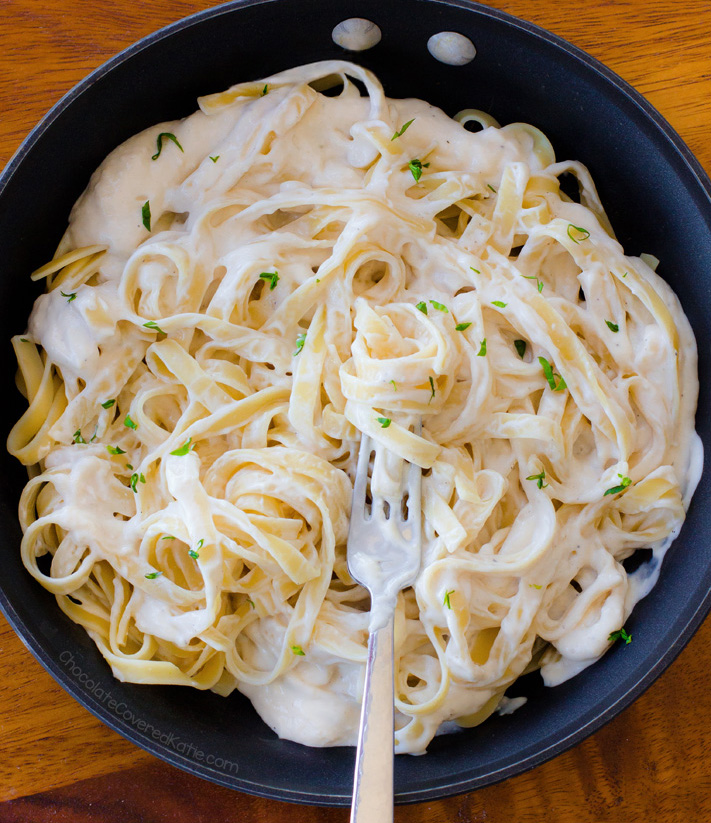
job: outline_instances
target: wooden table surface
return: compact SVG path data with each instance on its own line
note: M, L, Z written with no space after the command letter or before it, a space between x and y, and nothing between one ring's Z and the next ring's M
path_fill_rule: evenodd
M162 763L108 729L63 692L28 652L4 619L0 621L0 823L115 821L134 823L150 821L280 821L287 823L347 821L348 810L306 807L259 799L213 786ZM657 823L692 823L711 820L711 688L711 618L667 672L636 702L617 719L572 750L526 774L464 796L395 809L395 820L416 823L527 823L588 823L650 821ZM699 0L597 0L596 4L562 3L557 0L495 0L488 4L542 26L592 53L642 92L680 133L707 171L711 173L711 1ZM114 0L109 4L88 0L0 0L0 167L5 165L29 130L58 98L107 58L148 33L193 12L215 5L207 0Z

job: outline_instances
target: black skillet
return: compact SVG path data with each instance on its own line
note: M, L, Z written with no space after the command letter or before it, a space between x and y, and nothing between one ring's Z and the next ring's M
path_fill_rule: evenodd
M340 20L356 16L371 19L382 29L382 41L374 48L350 57L378 73L389 96L418 96L453 114L467 106L488 111L501 123L526 120L545 131L560 157L580 159L590 168L618 236L628 253L651 252L663 261L659 270L678 293L701 344L711 336L711 184L683 142L644 99L598 62L562 40L501 12L460 0L244 0L204 11L145 38L95 71L58 103L32 132L0 178L0 235L4 257L0 281L0 327L8 334L21 332L37 291L27 274L50 258L66 224L66 216L97 165L115 145L151 124L191 114L197 96L305 62L350 56L332 42L331 31ZM321 805L349 804L354 752L346 748L311 749L277 739L239 694L226 699L194 690L123 684L115 680L89 638L60 612L53 598L30 578L20 563L17 505L25 470L4 452L0 456L0 518L4 530L0 606L40 663L84 706L125 737L176 766L220 784L267 797ZM509 717L494 717L480 727L435 739L425 757L397 757L395 776L397 802L416 802L463 792L518 774L576 744L627 706L672 662L711 606L710 489L706 475L699 486L685 527L666 558L657 588L637 607L628 625L635 643L615 647L601 661L561 687L544 689L537 674L523 679L509 693L528 695L528 704ZM429 36L442 30L466 33L478 48L475 60L462 68L436 62L425 48ZM6 399L2 407L3 429L8 431L23 407L13 387L15 366L8 347L0 364ZM701 390L698 429L710 454L708 346L700 346Z

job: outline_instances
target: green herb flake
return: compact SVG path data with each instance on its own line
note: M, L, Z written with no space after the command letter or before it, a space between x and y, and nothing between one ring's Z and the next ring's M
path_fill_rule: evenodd
M126 454L125 450L124 450L119 447L115 446L107 445L106 448L109 454L115 455Z
M627 277L628 273L626 270L622 276L623 278Z
M133 465L129 463L124 464L129 471L133 471Z
M487 352L487 342L485 337L481 342L479 352L478 350L477 356L486 356Z
M538 356L540 357L538 359L550 388L554 391L562 391L567 388L564 378L554 372L550 363L546 358Z
M145 578L148 579L155 579L163 574L163 572L161 571L156 571L145 574Z
M116 402L116 400L114 399L110 399L100 404L104 409L108 409L114 406Z
M192 438L190 436L185 443L179 447L169 453L172 455L179 456L184 456L188 454L192 449L191 442Z
M396 131L391 138L391 142L397 138L403 135L414 121L415 117L404 124L399 131Z
M174 535L166 535L161 538L161 540L172 540L176 539Z
M188 553L191 558L194 559L198 559L199 557L199 552L195 550L191 549Z
M492 305L493 305L499 308L505 308L507 305L507 303L502 301L496 300L497 301L492 301Z
M95 430L92 436L89 441L91 443L95 441L97 437L98 431L98 426L99 425L95 426Z
M518 340L514 340L514 347L522 360L526 352L527 346L527 341L520 339L516 339Z
M430 400L427 402L431 402L431 401L435 396L435 388L434 381L432 376L429 376L429 381L431 392Z
M423 301L418 302L415 307L421 312L426 315L428 314L427 307L426 303Z
M376 419L380 424L383 429L387 428L391 425L391 421L392 422L390 418L382 417L377 417Z
M450 597L451 597L455 590L449 590L445 592L443 600L443 605L448 609L452 609Z
M568 236L577 244L590 237L590 233L587 229L570 224L568 224L567 231Z
M216 163L220 156L221 155L217 155L215 156L209 156L209 159L214 163Z
M26 343L30 342L28 338L22 337L20 338L20 342Z
M537 488L541 489L545 488L550 484L544 483L546 475L545 470L543 470L538 474L525 477L527 480L536 481L537 483Z
M608 638L608 642L613 643L619 640L623 640L626 646L627 645L632 642L632 635L627 632L624 628L611 633Z
M543 585L539 584L530 583L529 586L537 590L541 590Z
M537 289L540 295L542 292L544 285L542 281L540 281L538 277L534 275L530 276L520 275L526 279L531 279L536 281Z
M487 184L487 187L494 193L496 193L496 189L490 184Z
M137 492L137 486L138 482L145 484L146 482L145 476L141 472L140 474L136 472L131 475L130 482L130 486L131 490L135 493Z
M137 424L131 419L130 415L126 415L126 417L124 421L124 426L134 430L138 429L137 428Z
M305 656L305 653L303 649L300 645L295 644L290 647L293 654L299 656Z
M256 608L254 603L252 599L248 597L247 596L247 601L251 607L251 608L255 609Z
M81 430L78 429L73 435L73 442L76 444L86 444L86 440L82 437Z
M270 290L274 290L279 280L278 272L274 271L275 272L263 272L259 274L259 278L269 281L270 285Z
M300 354L304 347L306 338L306 333L302 333L297 336L296 341L296 349L293 353L293 356L296 356Z
M156 322L151 320L143 324L144 327L162 334L167 334Z
M471 266L470 265L470 269L474 272L478 274L482 273L477 269Z
M433 300L429 300L430 304L437 310L445 313L449 313L447 307L443 304Z
M77 296L76 292L72 293L66 293L60 290L60 294L64 297L67 298L67 302L70 303L74 300L75 300Z
M614 333L618 333L619 331L619 325L612 322L613 321L605 320L605 322L609 329Z
M197 544L197 549L200 550L203 546L205 541L203 540L205 539L200 539Z
M631 485L632 480L628 477L618 473L618 477L620 478L620 484L606 490L603 496L612 495L618 494L624 490Z
M395 380L393 379L389 381L390 383L391 384L392 384L394 391L397 391L397 384Z
M267 95L269 90L268 88L268 84L265 84L262 90L261 95L261 96L265 96Z
M160 132L157 137L157 151L152 157L153 161L157 160L161 153L163 144L163 138L169 139L177 146L180 151L184 153L184 151L181 145L176 136L172 133Z
M141 213L142 215L142 223L146 230L150 232L151 230L151 212L149 199L143 204Z
M461 322L463 323L458 323L455 327L456 332L457 331L464 331L472 325L472 323L470 322Z
M428 168L430 164L428 163L423 164L420 160L415 158L409 162L408 167L415 181L418 183L422 175L423 168Z

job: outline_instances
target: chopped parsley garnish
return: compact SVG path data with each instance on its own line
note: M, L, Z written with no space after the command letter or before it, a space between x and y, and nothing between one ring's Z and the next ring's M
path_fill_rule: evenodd
M531 279L536 281L537 289L539 293L541 293L543 289L544 285L542 281L540 281L538 277L534 275L530 276L520 275L526 279Z
M571 240L573 240L576 244L590 237L590 232L584 228L575 226L573 224L569 224L567 229L567 233Z
M613 643L618 640L623 640L626 645L632 642L632 635L627 632L623 627L621 629L611 633L608 638L608 642Z
M434 381L432 376L429 376L429 381L431 392L430 400L427 402L431 402L431 401L435 396L435 388Z
M487 352L487 342L485 337L481 342L479 352L478 350L477 356L486 356Z
M470 269L474 272L478 274L482 273L477 269L473 268L475 267L470 266Z
M416 182L419 182L423 172L423 168L428 168L430 164L426 163L423 164L420 160L415 158L409 162L408 167L411 172L413 177Z
M109 454L114 455L126 454L126 451L116 446L107 445L106 448Z
M187 441L181 446L170 452L171 455L180 456L184 456L188 454L192 449L191 442L192 438L190 436Z
M452 606L451 605L450 595L454 593L454 590L449 590L445 592L445 593L443 601L443 604L446 608L451 610Z
M176 536L172 535L166 535L161 538L161 540L174 540Z
M124 426L132 429L135 430L137 429L137 424L131 419L130 415L126 415L126 417L124 421Z
M133 471L133 465L129 463L126 463L125 465L128 470Z
M154 321L149 321L145 323L144 322L143 326L151 330L153 330L159 333L166 334L166 332Z
M303 649L300 645L295 644L290 647L293 654L299 656L305 656L305 653Z
M20 339L21 342L26 343L30 342L28 338L22 337Z
M191 558L194 559L198 559L199 557L199 552L195 550L191 549L188 553Z
M204 539L200 539L197 544L197 549L199 550L203 547L204 543Z
M527 341L520 339L516 339L514 342L514 347L522 360L526 352L527 346Z
M60 294L64 297L67 298L67 302L70 303L74 300L75 300L77 296L76 292L72 293L66 293L60 290Z
M496 306L500 308L505 308L507 305L507 303L502 301L496 300L497 301L492 301L492 305Z
M102 408L107 409L111 408L115 404L116 400L115 399L111 399L101 403Z
M445 313L449 313L447 307L443 304L433 300L429 300L430 304L437 310Z
M388 428L391 424L391 419L386 417L377 417L376 419L380 424L382 428Z
M145 576L146 579L155 579L163 574L163 572L161 571L156 571L148 573Z
M463 323L459 323L455 326L455 330L459 331L463 331L470 327L472 323L470 322L461 322Z
M268 93L268 84L265 84L265 85L262 90L261 95L262 96L266 96Z
M605 320L605 322L609 329L614 333L618 333L619 331L619 325L612 322L613 321Z
M217 155L215 156L209 156L209 159L214 163L216 163L220 156L221 155Z
M151 214L150 203L148 199L142 206L142 222L147 231L151 232Z
M293 353L294 356L300 354L304 346L306 338L306 333L300 333L296 339L296 349Z
M390 383L391 384L392 384L394 391L397 391L397 384L395 380L393 379L389 381Z
M623 491L631 485L631 479L628 477L618 473L618 477L620 478L620 484L606 490L603 496L612 495L617 494Z
M141 473L135 473L131 475L130 482L130 486L131 490L135 493L137 492L137 486L138 482L145 484L146 482L145 476Z
M538 474L525 477L527 480L536 481L538 489L542 489L548 486L550 484L544 483L546 475L545 470L543 470Z
M496 193L496 189L490 184L487 184L487 187L494 193Z
M247 596L247 601L251 607L251 608L255 609L256 608L254 603L252 599L248 597Z
M152 156L152 160L157 160L161 153L162 149L163 142L163 138L170 139L183 153L183 149L181 145L176 136L172 133L160 132L157 137L157 152Z
M420 301L420 302L416 304L416 309L417 309L421 312L426 315L428 314L427 307L426 303L424 301Z
M274 271L275 272L263 272L259 274L259 278L269 281L270 285L270 290L274 290L279 280L278 272Z
M391 141L393 141L397 138L403 135L413 122L414 122L415 117L404 124L399 131L396 131L391 138Z
M531 583L528 586L538 590L542 589L542 585L540 584Z
M73 435L73 442L76 444L86 444L86 440L82 437L81 430L78 429Z
M562 391L567 388L564 378L554 372L550 363L546 358L538 356L540 357L538 359L550 388L554 391Z

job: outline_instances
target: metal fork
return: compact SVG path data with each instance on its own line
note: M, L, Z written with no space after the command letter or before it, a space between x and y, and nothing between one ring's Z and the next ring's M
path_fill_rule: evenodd
M364 434L361 441L353 494L347 552L348 568L354 579L369 590L371 597L370 634L356 760L350 823L390 823L393 819L394 680L393 649L394 613L398 591L415 581L421 562L421 468L401 461L401 475L399 493L381 497L370 489L372 503L368 507L366 498L369 484L369 468L373 445L370 437Z

